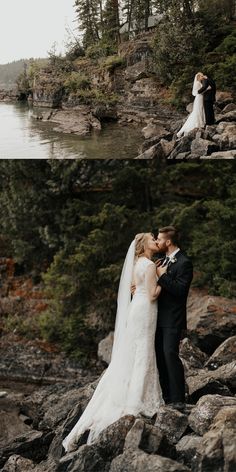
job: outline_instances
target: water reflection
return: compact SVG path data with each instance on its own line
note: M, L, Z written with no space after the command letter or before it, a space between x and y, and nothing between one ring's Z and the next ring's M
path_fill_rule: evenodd
M61 159L65 158L90 159L125 159L134 158L138 153L138 148L142 141L139 129L130 127L123 127L113 123L106 124L100 133L95 131L91 135L84 137L80 137L73 135L67 135L53 131L53 127L52 123L39 121L32 117L33 111L29 106L21 103L12 104L6 103L0 103L0 158L53 158Z

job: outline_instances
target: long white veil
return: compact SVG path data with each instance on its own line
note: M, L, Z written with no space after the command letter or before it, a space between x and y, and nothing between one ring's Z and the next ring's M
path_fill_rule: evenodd
M198 95L198 91L201 87L202 86L201 82L197 79L198 74L196 74L194 80L192 90L192 95L196 97Z
M124 262L120 280L117 301L117 309L115 327L114 338L111 361L113 362L119 358L122 351L122 346L124 342L124 336L128 312L131 301L131 286L133 274L135 254L135 240L133 240L129 248Z

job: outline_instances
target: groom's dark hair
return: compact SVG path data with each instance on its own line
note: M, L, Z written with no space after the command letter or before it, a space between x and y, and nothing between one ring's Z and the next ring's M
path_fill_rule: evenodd
M159 229L159 233L163 233L165 234L167 239L170 239L173 245L178 245L179 243L179 232L177 228L173 226L167 226Z

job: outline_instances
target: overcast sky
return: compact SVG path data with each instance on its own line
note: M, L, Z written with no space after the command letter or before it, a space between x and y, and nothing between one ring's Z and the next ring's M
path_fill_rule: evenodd
M45 57L55 41L58 45L57 52L63 51L63 41L67 38L66 29L67 24L73 31L77 25L72 21L75 19L74 0L0 0L0 64L4 64L22 58L41 57Z

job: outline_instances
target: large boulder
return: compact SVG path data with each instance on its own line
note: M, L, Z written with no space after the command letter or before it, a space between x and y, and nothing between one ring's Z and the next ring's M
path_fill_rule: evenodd
M203 351L211 355L222 342L229 337L236 335L236 300L217 296L204 295L198 290L191 290L191 291L188 301L188 308L187 312L188 322L188 333L191 340Z
M228 151L220 151L212 153L210 156L200 156L200 160L205 160L228 159L235 159L236 157L236 150L230 150Z
M190 472L189 468L171 459L157 455L151 455L139 450L132 451L127 449L123 454L115 458L111 463L110 472L175 472Z
M196 454L202 442L202 438L203 437L192 434L188 434L188 435L183 436L180 440L176 445L177 458L181 461L185 461L183 462L190 467L191 467L193 458Z
M170 442L174 444L179 441L179 440L183 435L187 428L188 424L188 417L180 412L172 408L167 406L163 406L158 409L156 418L155 422L155 426L161 430L165 435Z
M213 139L219 146L221 150L227 150L234 149L235 151L236 145L236 123L231 123L222 121L216 128L216 133L213 137Z
M207 357L206 353L202 352L197 346L193 344L189 338L185 338L181 341L180 348L180 356L183 362L185 369L187 373L193 372L194 374L196 373L196 369L202 369L207 361Z
M227 406L229 407L224 407L218 412L213 421L208 432L203 436L202 441L199 446L197 452L194 462L194 466L193 471L211 472L232 472L236 470L236 443L235 439L236 435L236 406Z
M216 123L219 123L223 121L234 122L236 121L236 110L233 110L226 113L223 113L217 116Z
M217 369L213 371L209 371L205 369L198 371L197 374L190 374L186 379L189 395L191 400L196 401L203 395L218 393L224 395L230 395L235 390L236 386L236 361L232 361L232 362L222 366Z
M15 454L20 455L33 461L39 462L45 458L47 454L49 445L52 440L54 433L50 432L49 433L45 433L38 431L31 430L31 431L24 434L16 437L7 445L0 447L0 467L2 467L9 458L11 456Z
M219 150L219 147L215 142L208 140L200 138L197 138L192 141L191 148L191 153L192 157L199 157L203 155L209 155Z
M9 457L9 458L1 470L1 472L30 472L34 470L35 470L35 466L34 462L29 459L26 458L16 454L13 455Z
M145 139L148 139L154 137L160 140L160 139L165 137L166 136L170 136L169 130L168 132L165 127L162 126L155 123L151 120L142 130L142 133Z
M193 431L197 434L202 436L204 434L208 431L215 417L220 410L225 407L236 407L236 398L218 395L208 395L200 398L199 400L192 410L188 418L189 424Z
M232 336L224 341L214 352L207 361L205 365L207 368L212 369L216 369L220 366L224 364L231 362L231 360L236 358L236 336Z
M82 445L76 453L72 453L67 455L61 459L56 471L59 472L108 472L109 468L109 464L107 464L100 455L98 450L95 445Z

